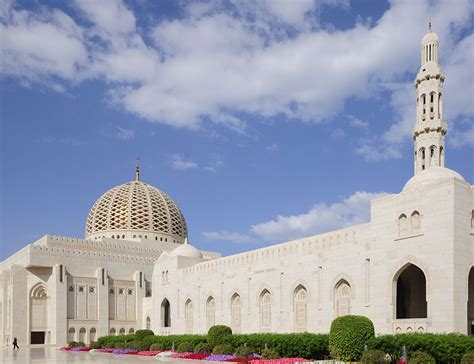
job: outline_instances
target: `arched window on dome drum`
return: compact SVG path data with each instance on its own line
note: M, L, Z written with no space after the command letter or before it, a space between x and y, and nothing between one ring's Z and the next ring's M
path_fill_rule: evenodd
M300 285L295 289L294 294L294 322L295 332L303 332L307 331L307 291L304 286Z
M171 317L170 302L166 298L162 301L161 308L161 326L165 328L171 327Z
M260 298L260 327L262 332L267 332L271 331L272 318L271 303L271 295L269 291L265 290L261 293Z
M420 232L421 228L421 219L420 215L418 211L414 211L411 216L411 233L413 234L417 234Z
M427 318L426 282L426 278L422 270L418 267L412 264L408 264L395 276L396 282L396 319L402 319Z
M193 305L192 300L188 299L185 304L185 330L187 334L192 334L193 330Z
M206 311L207 327L208 329L213 326L215 325L215 300L212 296L210 297L209 297L206 303Z
M146 329L149 330L151 329L151 320L149 316L147 316L146 319Z
M241 331L241 297L236 293L232 296L231 301L231 321L232 331L235 333L240 333Z
M405 214L401 214L398 219L398 236L402 237L408 234L408 222L407 217Z
M347 315L351 314L351 287L349 283L345 280L340 280L335 287L335 292L334 296L335 300L335 309L336 317Z

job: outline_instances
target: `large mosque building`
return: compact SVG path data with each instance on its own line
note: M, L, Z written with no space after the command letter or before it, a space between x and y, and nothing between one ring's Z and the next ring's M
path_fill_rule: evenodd
M90 342L101 336L131 333L138 329L151 328L158 334L204 333L214 324L230 325L235 333L268 332L328 332L332 320L340 315L355 314L368 316L374 323L377 333L426 332L456 332L469 334L474 330L474 187L456 172L445 167L445 137L448 127L443 118L443 84L445 76L438 62L439 54L438 37L430 30L421 43L421 67L416 79L416 122L413 130L414 148L414 175L399 193L372 200L370 222L356 226L225 257L217 253L202 251L188 244L186 223L183 215L171 198L161 191L141 181L138 168L135 180L108 190L93 204L86 222L85 239L52 236L48 235L25 247L0 263L0 343L8 346L16 336L20 344L49 344L62 345L71 340Z

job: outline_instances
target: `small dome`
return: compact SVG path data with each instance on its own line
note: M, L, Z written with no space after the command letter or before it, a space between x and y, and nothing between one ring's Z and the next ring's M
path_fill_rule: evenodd
M183 244L176 248L171 252L171 255L176 256L182 256L192 258L203 258L203 256L201 252L196 248L188 243L187 239L186 237L184 244Z
M412 191L416 190L421 189L430 183L437 181L452 179L456 179L460 180L464 182L465 180L459 173L450 169L444 167L436 166L431 166L411 178L405 185L402 191Z
M431 31L429 31L422 39L422 44L424 44L438 42L438 35L435 33Z
M86 239L91 239L96 235L110 237L112 232L133 232L162 234L176 237L176 242L182 243L187 234L187 227L184 216L173 200L163 192L152 186L137 179L128 183L115 187L106 192L95 202L88 215L85 232Z

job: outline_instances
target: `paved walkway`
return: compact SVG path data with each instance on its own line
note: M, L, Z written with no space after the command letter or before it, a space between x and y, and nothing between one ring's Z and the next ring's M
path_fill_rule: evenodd
M13 363L18 364L54 364L83 363L106 364L129 363L140 363L147 362L181 364L189 364L191 361L174 360L176 361L161 361L153 357L141 357L133 355L116 355L100 353L74 352L61 351L54 347L21 347L20 350L14 352L11 348L2 347L0 350L0 363L5 364L9 364Z

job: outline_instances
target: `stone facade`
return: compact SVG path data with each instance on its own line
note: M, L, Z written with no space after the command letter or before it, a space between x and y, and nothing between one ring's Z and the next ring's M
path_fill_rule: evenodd
M444 144L447 124L442 118L442 86L444 75L438 63L438 38L431 30L422 40L422 64L416 80L417 96L417 118L413 134L414 140L415 173L400 193L372 200L370 223L225 257L217 253L200 251L188 243L185 219L176 205L166 194L140 181L138 166L135 180L107 191L93 206L86 223L86 240L46 235L0 263L0 344L9 345L16 336L20 345L39 343L62 345L71 340L89 342L107 334L121 335L149 327L159 334L205 333L212 324L230 325L234 332L327 332L334 317L350 314L364 315L373 320L377 333L424 332L446 332L473 333L474 326L474 188L461 175L445 167Z

